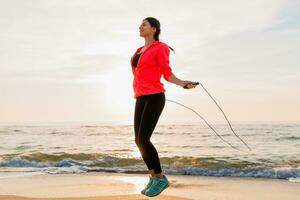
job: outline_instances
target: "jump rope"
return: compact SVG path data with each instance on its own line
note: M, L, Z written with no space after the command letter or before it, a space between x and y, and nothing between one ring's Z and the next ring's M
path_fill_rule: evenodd
M233 129L225 113L224 112L213 97L212 96L201 83L197 82L193 82L195 83L190 83L184 86L183 88L188 89L187 85L191 84L194 85L199 85L199 83L204 90L210 97L221 111L227 122L231 130L238 139L247 147L250 152L251 150L251 149L236 133ZM233 148L234 149L235 149L239 151L243 151L234 146L219 135L217 132L202 116L193 109L186 106L182 104L172 100L166 99L168 101L175 103L188 109L192 111L205 122L210 129L223 141Z

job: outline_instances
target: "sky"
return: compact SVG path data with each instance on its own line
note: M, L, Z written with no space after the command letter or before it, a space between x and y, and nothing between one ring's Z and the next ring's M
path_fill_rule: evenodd
M254 0L250 1L230 0L225 1L209 0L163 0L111 0L107 1L95 0L25 0L0 1L0 123L45 122L84 122L126 124L132 125L135 102L132 85L133 77L129 60L137 48L144 45L144 38L140 37L138 28L144 18L151 16L159 19L161 26L160 40L166 43L177 51L170 53L170 65L174 74L181 79L201 82L219 104L231 122L300 122L300 59L298 59L300 50L300 0ZM193 109L211 122L225 122L223 115L210 98L200 86L187 90L167 81L162 77L161 81L166 89L166 99L174 100ZM204 123L193 112L167 100L158 124L185 124Z

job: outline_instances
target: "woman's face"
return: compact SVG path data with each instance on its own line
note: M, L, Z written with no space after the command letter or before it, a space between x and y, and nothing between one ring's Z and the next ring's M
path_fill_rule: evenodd
M151 27L150 23L146 20L143 20L142 23L139 28L140 32L140 36L143 37L153 37L155 33L156 29L155 27Z

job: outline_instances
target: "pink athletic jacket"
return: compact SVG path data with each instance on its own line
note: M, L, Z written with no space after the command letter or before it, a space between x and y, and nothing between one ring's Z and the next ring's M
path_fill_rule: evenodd
M133 75L134 76L133 81L134 98L137 98L138 96L163 92L165 92L164 85L160 81L162 74L164 79L168 81L169 77L173 75L171 67L169 65L169 57L170 51L168 45L164 43L159 40L157 40L148 47L146 49L140 56L136 68L132 65L132 61L135 55L141 50L143 46L138 48L132 57L130 61Z

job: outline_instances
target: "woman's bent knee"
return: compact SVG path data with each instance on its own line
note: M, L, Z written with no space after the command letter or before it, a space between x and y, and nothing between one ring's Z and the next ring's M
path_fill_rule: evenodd
M135 138L135 142L137 146L141 147L145 147L145 146L149 145L150 141L151 140L140 138Z

